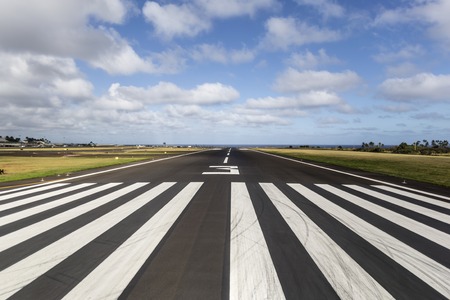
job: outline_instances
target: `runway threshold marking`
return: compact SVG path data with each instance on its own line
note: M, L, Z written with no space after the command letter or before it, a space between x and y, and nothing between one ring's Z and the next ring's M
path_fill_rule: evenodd
M343 299L348 298L350 290L353 299L394 299L391 295L336 243L298 207L272 183L259 183L264 191L288 224L291 229L305 248L338 295Z
M450 270L422 253L355 215L341 207L329 201L325 198L304 186L300 184L287 184L300 194L314 202L314 204L364 239L376 248L395 261L437 291L446 297L450 297L450 289L447 284L450 282Z
M188 184L184 189L151 218L137 231L129 238L114 252L76 286L64 299L80 299L118 298L129 283L169 230L203 184L202 182L194 182Z
M92 241L97 237L130 215L168 189L176 183L171 182L167 183L165 182L104 215L73 232L13 265L5 269L0 272L0 282L2 282L2 289L4 292L1 296L5 298L9 297L26 285L49 270ZM77 241L76 245L73 241Z
M297 196L312 203L329 217L335 219L374 247L373 251L380 251L398 265L403 267L399 275L414 273L416 282L443 296L430 296L425 298L450 298L450 270L440 261L445 260L445 255L439 254L436 260L433 255L403 241L377 225L370 223L362 217L366 214L350 212L341 202L349 202L411 231L415 234L434 242L438 246L449 248L448 234L409 218L407 214L391 211L372 200L373 196L356 189L354 185L340 185L287 183L285 188L290 187L299 194L285 195L280 186L270 183L259 183L260 187L298 239L331 286L341 298L366 299L388 299L404 293L412 298L418 290L406 284L405 291L397 291L395 287L403 283L390 273L392 265L380 266L385 275L395 281L393 287L387 282L378 282L380 277L374 276L372 267L363 264L316 223L314 218L303 210L305 204L299 203ZM164 183L149 190L145 187L149 182L135 183L112 183L101 186L78 184L87 190L75 189L72 195L65 195L60 199L31 208L24 207L21 212L13 213L6 223L18 221L33 213L49 211L62 202L85 197L91 193L103 191L121 184L126 185L118 190L111 191L76 207L55 214L47 218L6 234L0 237L0 252L8 249L114 200L143 187L141 194L119 207L100 216L96 219L79 227L64 237L38 249L26 257L21 257L21 252L11 254L18 260L0 271L0 299L5 299L25 287L31 296L34 288L27 285L42 276L51 276L51 268L93 241L105 230L109 230L122 220L163 192L173 187L175 183ZM230 299L258 299L262 298L281 299L289 294L281 289L285 276L276 273L275 257L270 251L271 244L266 242L259 218L261 213L253 205L259 198L251 199L246 182L231 182L229 214L230 230L229 277ZM83 295L75 298L85 298L89 295L114 299L124 290L143 263L154 252L154 248L169 231L203 183L190 183L133 234L114 252L103 260L87 277L80 278L79 287L66 295ZM20 201L25 200L15 197L13 190L9 200ZM403 198L415 199L415 194L407 193ZM381 186L369 187L383 192L386 188ZM338 202L331 201L330 195L341 198ZM74 276L76 271L68 270L66 276ZM409 207L410 211L416 211L418 207ZM31 193L23 197L36 197ZM204 282L197 282L200 289ZM392 194L391 189L387 188L387 193ZM63 185L60 190L68 188Z

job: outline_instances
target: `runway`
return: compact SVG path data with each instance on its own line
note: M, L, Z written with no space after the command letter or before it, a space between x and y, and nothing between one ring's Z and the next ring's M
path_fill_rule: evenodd
M217 149L163 160L140 163L130 166L80 173L74 177L32 186L0 190L0 299L445 299L450 297L450 191L445 188L417 183L404 184L399 179L287 159L244 149Z

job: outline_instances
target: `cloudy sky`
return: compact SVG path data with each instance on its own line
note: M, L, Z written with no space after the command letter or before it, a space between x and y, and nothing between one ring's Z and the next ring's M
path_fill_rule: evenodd
M44 137L54 142L85 142L131 144L282 144L358 144L371 141L392 144L427 139L450 139L450 0L444 0L283 0L182 0L178 1L110 0L0 0L0 135Z

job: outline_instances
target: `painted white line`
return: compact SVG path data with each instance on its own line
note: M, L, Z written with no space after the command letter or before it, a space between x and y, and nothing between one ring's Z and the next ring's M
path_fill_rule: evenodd
M350 202L384 218L423 237L443 246L450 250L450 235L434 228L395 212L356 196L326 184L316 184L321 188L342 198Z
M381 230L326 199L318 194L299 184L288 184L294 189L337 220L371 244L379 250L415 275L430 286L447 298L450 298L450 269L449 269L411 247L398 240Z
M228 163L228 157L225 158L223 163L226 164Z
M81 184L69 186L69 187L54 191L43 194L38 195L24 199L8 203L2 204L0 204L0 211L4 211L5 210L34 202L55 196L56 196L73 191L96 184L94 183L84 183L86 184Z
M230 254L230 288L229 299L285 299L279 279L274 266L266 243L249 195L244 183L232 183L231 187Z
M2 187L7 189L8 190L6 190L0 191L0 195L8 193L12 193L29 189L35 188L37 186L35 185L31 184L29 185L13 188L8 189L8 188L9 187Z
M224 171L216 172L203 172L202 175L238 175L240 174L237 166L209 166L209 168L218 169L218 170L222 170Z
M277 188L274 184L268 183L259 183L265 192L276 207L287 223L331 285L341 299L394 299L391 295L337 244L299 208Z
M441 201L424 196L416 194L386 186L378 185L373 185L374 187L390 192L401 195L406 196L410 198L428 203L448 209L450 209L450 203L448 202Z
M197 192L203 183L197 182L188 185L130 237L114 252L107 258L63 298L65 299L117 299L157 246L178 218Z
M121 183L109 183L104 185L96 187L92 189L69 196L53 201L34 207L1 217L0 218L0 226L31 216L50 209L69 203L87 196L92 195L101 191L111 188L120 184ZM87 186L91 184L85 185Z
M0 251L3 251L35 236L70 220L118 198L143 186L147 185L147 183L136 183L109 194L66 211L20 229L0 237Z
M41 186L33 189L29 189L25 191L21 191L19 192L13 193L6 195L0 196L0 201L5 200L11 199L17 197L28 195L32 193L42 192L43 191L55 188L61 187L65 185L68 185L68 183L58 183L54 184L45 186Z
M375 182L407 190L420 193L425 194L443 199L450 200L450 197L445 196L431 193L399 185L371 178L342 171L322 166L317 165L310 163L305 162L294 159L281 156L273 154L260 151L251 150L251 151L256 152L270 156L272 156L278 158L287 160L298 163L326 170L342 174Z
M409 202L404 200L393 197L362 187L354 185L343 185L345 186L368 195L376 198L379 200L388 202L407 209L427 216L434 219L450 224L450 215L443 213L418 205Z
M0 287L0 298L8 298L35 279L43 274L86 245L115 225L149 202L176 183L163 183L141 195L131 200L123 205L69 234L57 241L38 251L0 272L0 281L2 284Z

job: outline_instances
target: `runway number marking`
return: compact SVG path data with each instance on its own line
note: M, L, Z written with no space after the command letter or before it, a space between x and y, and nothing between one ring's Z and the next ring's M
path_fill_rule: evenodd
M237 166L210 166L208 167L219 170L221 171L207 172L203 172L202 175L238 175L240 174Z

